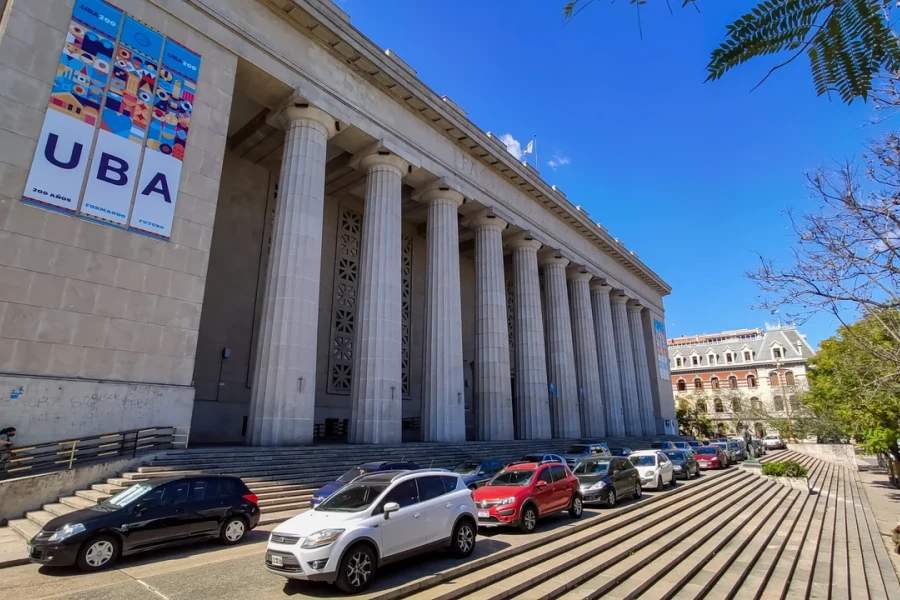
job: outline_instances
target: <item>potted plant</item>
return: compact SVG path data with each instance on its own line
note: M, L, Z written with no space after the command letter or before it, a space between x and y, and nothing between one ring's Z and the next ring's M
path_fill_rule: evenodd
M762 467L762 474L773 478L780 483L791 488L803 490L809 492L808 471L804 466L795 461L779 461L766 463Z

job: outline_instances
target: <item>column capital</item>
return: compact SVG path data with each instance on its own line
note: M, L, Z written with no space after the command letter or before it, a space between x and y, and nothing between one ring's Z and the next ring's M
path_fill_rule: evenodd
M643 306L639 300L633 299L629 299L626 306L629 312L640 312L643 308Z
M605 279L601 278L593 278L590 283L590 289L592 293L594 292L603 293L608 296L611 292L612 288Z
M455 204L456 207L460 206L465 200L464 195L453 189L446 183L443 180L439 179L415 191L412 196L414 200L417 200L426 205L442 200L446 202Z
M508 225L507 221L494 214L490 209L484 209L464 221L462 225L476 230L485 229L495 229L502 231L506 229Z
M569 265L570 261L562 255L558 249L552 248L546 248L539 253L539 264L542 266L558 266L565 267Z
M621 291L617 291L616 293L610 293L610 299L613 304L626 304L630 299L625 293Z
M573 265L568 266L566 273L569 280L578 280L589 281L593 278L593 274L588 272L583 265Z
M360 157L359 166L367 170L373 167L382 166L391 166L400 171L401 176L406 175L410 167L410 163L396 154L390 151L381 149Z
M536 251L542 247L542 243L536 240L527 232L524 232L517 234L508 240L506 246L512 249L524 248Z
M267 119L268 124L281 129L286 129L296 122L309 121L317 124L325 129L327 138L331 138L336 134L338 127L336 119L324 111L305 102L295 101L286 104L279 110Z

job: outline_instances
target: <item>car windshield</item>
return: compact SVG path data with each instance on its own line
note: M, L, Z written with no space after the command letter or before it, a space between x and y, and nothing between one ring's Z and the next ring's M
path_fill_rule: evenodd
M481 463L477 462L469 461L465 461L460 463L454 468L452 472L463 475L470 475L476 473L480 469Z
M352 468L346 472L337 479L337 482L342 483L348 483L360 476L368 473L373 471L374 469L360 466L360 467Z
M711 446L715 447L720 448L724 450L727 450L727 445L723 443L716 443Z
M703 455L716 455L717 453L717 449L713 447L707 446L699 448L697 453Z
M778 436L776 435L768 435L763 439L774 440L778 439Z
M571 445L567 451L567 453L572 454L584 454L589 453L590 447L586 445Z
M100 506L116 509L124 507L132 503L145 495L156 486L149 484L137 484L127 488L121 492L103 501Z
M521 460L521 462L536 462L541 463L544 459L544 455L525 455Z
M659 449L663 447L663 443L661 442L655 442L651 444L651 448L654 449Z
M673 451L669 451L665 454L672 460L677 460L679 461L686 460L685 452Z
M316 511L335 512L356 512L367 509L387 487L388 483L353 483L343 487L315 508Z
M503 471L493 478L487 485L490 486L523 486L529 484L533 477L536 471L527 469L516 469L514 470L507 470Z
M579 463L575 468L573 472L576 476L581 475L604 475L608 472L610 463L607 461L585 461Z
M651 467L656 465L655 456L648 455L644 455L640 456L631 455L629 458L633 465L637 467Z

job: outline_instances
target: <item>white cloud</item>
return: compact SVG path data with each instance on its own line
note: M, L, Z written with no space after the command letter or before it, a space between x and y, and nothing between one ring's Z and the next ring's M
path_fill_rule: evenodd
M555 170L560 166L564 166L570 164L571 160L569 157L558 155L560 154L554 154L552 158L546 164Z
M523 156L521 143L510 134L506 133L499 138L506 145L507 149L517 160L521 160Z

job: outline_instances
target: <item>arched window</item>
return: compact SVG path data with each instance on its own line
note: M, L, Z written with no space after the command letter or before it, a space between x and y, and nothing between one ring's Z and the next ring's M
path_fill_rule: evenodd
M710 381L711 387L713 389L719 389L719 379L716 377L712 377Z
M703 400L698 400L696 404L697 410L700 413L707 413L707 406L705 401Z
M701 379L699 378L695 378L694 381L694 385L696 390L702 390L703 388L703 383Z
M795 385L795 381L793 373L790 371L786 371L784 375L785 379L785 383L787 386L791 386Z
M774 371L769 374L770 384L771 386L776 387L780 385L778 374L778 373Z
M789 396L789 400L790 406L792 411L799 410L800 406L799 400L798 399L796 395L791 395Z
M741 410L741 404L739 399L734 399L732 402L732 406L733 412L740 412Z
M684 379L679 379L677 382L677 390L680 391L686 391L686 383Z
M733 376L729 376L729 385L730 389L736 389L738 388L738 384L736 376L731 375Z
M725 427L723 423L719 423L716 428L717 434L717 436L721 437L725 436L726 432L726 431Z
M751 400L751 409L757 411L761 410L762 408L760 400L756 397L752 397Z
M755 388L757 387L757 383L756 378L753 374L747 376L747 383L749 388Z
M718 413L724 412L724 408L723 403L720 398L715 398L714 401L714 411Z
M782 396L778 395L774 397L774 405L775 411L784 411L784 401Z

